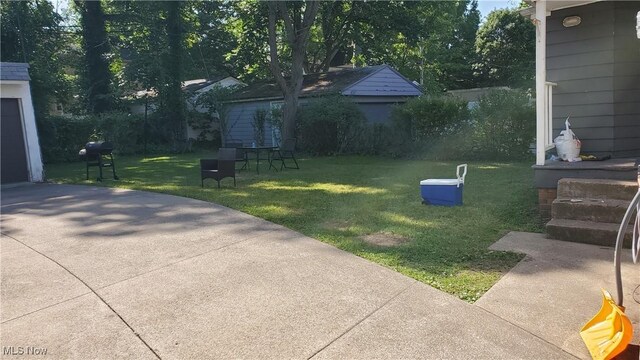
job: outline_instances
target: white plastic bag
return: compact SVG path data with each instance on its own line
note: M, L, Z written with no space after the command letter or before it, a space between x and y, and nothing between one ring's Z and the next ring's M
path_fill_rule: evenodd
M565 121L565 130L562 130L559 136L554 139L554 142L558 155L562 160L572 162L581 161L579 156L581 147L581 143L573 132L570 128L569 117Z

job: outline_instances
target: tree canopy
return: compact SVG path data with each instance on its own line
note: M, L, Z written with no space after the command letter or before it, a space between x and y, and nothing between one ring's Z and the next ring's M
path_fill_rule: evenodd
M535 74L535 27L532 22L514 10L497 10L490 13L485 22L477 32L476 49L478 56L478 62L476 66L482 83L487 86L507 86L520 87L529 85L533 81Z
M492 12L481 26L476 0L436 1L359 1L351 0L323 1L263 2L255 0L223 1L188 0L159 2L104 0L95 1L73 0L70 16L62 17L47 0L28 0L19 2L1 2L2 61L30 62L35 108L43 114L53 102L79 102L77 109L97 113L114 110L128 95L140 90L148 90L157 95L153 99L178 142L184 140L185 106L181 85L184 80L233 76L245 82L268 80L277 82L291 107L295 108L303 74L323 72L335 66L361 66L388 63L411 80L421 83L427 92L438 93L445 90L499 85L527 86L533 77L534 57L534 27L527 19L512 11L500 10ZM292 132L295 113L284 107L285 131Z
M64 102L71 94L71 84L65 73L72 71L65 62L65 37L61 27L62 17L54 11L52 4L44 0L31 1L0 2L0 47L0 60L4 62L25 62L30 64L31 88L35 114L46 114L51 103Z

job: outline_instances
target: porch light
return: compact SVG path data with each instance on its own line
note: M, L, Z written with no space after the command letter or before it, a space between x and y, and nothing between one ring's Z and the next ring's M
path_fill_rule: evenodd
M579 25L581 22L581 17L579 16L569 16L564 18L562 23L564 27L569 28L569 27L573 27Z

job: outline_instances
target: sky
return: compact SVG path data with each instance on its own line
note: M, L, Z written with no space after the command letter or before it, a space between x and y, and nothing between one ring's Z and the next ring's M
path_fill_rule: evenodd
M482 18L485 18L492 10L506 8L512 8L517 6L521 2L518 0L478 0L478 10L480 11Z

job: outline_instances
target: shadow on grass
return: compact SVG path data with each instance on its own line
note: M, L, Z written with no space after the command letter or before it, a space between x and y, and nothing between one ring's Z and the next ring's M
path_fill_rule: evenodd
M450 178L454 176L456 163L347 156L301 159L302 170L267 171L267 164L257 176L253 162L252 170L238 172L238 188L233 188L230 180L219 190L214 187L200 188L198 159L212 154L190 154L142 159L133 157L121 159L120 182L106 181L100 185L173 194L221 204L282 225L389 267L469 301L474 301L521 259L521 255L492 251L487 248L509 230L532 231L540 230L535 215L535 193L532 187L532 171L529 164L484 163L470 164L465 186L464 206L455 208L423 206L419 194L419 181L428 178ZM62 164L49 167L49 177L59 182L85 184L82 167L77 164ZM408 238L410 242L394 247L381 247L366 243L358 237L379 232L393 233Z

